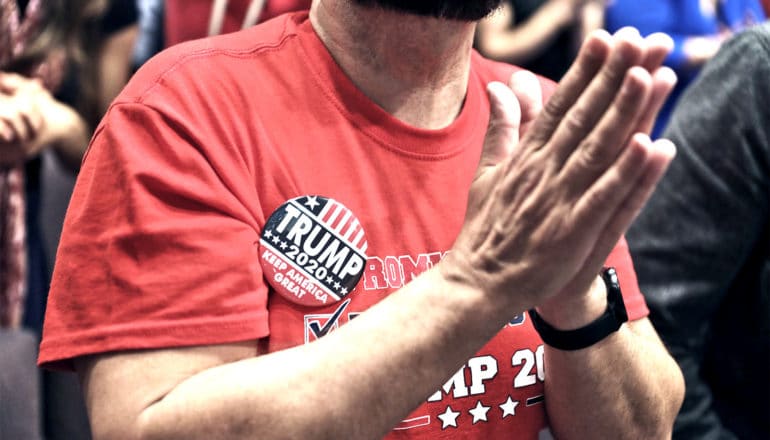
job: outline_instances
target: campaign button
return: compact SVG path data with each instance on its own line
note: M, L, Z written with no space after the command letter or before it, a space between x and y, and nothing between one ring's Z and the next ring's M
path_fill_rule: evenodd
M264 276L275 292L292 302L305 306L324 306L340 301L352 292L360 280L365 268L367 242L363 228L356 216L347 207L332 199L315 195L295 198L283 203L268 219L260 237L260 261Z

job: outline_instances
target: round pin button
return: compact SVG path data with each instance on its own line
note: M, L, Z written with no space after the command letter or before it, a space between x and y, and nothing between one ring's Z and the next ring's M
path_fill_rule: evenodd
M314 195L308 195L289 200L282 205L268 218L260 239L260 261L264 276L275 292L292 302L305 306L324 306L338 302L350 294L358 283L365 269L367 242L363 228L356 216L346 207L333 199Z

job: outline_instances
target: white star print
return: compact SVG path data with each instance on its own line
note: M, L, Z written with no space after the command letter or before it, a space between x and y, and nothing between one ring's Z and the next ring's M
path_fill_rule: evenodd
M443 413L437 416L442 422L442 431L450 426L457 428L457 418L460 414L460 412L454 412L450 406L447 406L446 411Z
M307 199L304 205L309 207L312 211L315 207L319 205L319 203L317 200L317 196L307 196Z
M487 422L487 414L491 407L484 406L479 399L476 406L468 412L473 416L472 424L475 424L480 421Z
M284 250L289 246L285 243L287 242L281 241L279 246L281 250Z
M278 236L274 236L272 240L272 241L274 244L278 244L280 242L280 238Z
M339 282L335 282L334 284L334 288L335 290L339 290L341 288L341 284Z
M515 410L519 403L518 401L513 401L510 396L509 396L506 402L498 406L503 410L503 419L508 416L516 416Z
M340 292L342 295L346 295L348 292L348 290L347 289L343 287L340 291Z
M273 235L271 231L270 230L266 230L264 236L265 234L265 238L268 239L272 238Z

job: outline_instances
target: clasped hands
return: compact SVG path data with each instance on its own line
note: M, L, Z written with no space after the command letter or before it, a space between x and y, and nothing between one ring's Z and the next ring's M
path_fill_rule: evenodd
M39 80L12 73L0 72L0 167L22 163L29 158L39 154L42 149L55 142L67 125L60 110L61 104L55 100Z
M597 30L586 39L574 63L544 107L537 78L523 71L513 75L509 84L491 83L488 88L491 115L480 162L470 190L465 222L451 252L438 267L446 280L479 289L512 315L535 306L546 320L565 329L580 327L602 313L607 304L603 284L597 276L608 255L643 206L676 153L669 140L650 140L649 133L659 110L677 80L675 74L661 64L674 45L668 36L657 34L642 38L636 30L626 27L613 35Z

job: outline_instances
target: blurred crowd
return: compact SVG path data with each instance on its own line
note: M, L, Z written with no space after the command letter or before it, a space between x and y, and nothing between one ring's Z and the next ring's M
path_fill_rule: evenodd
M486 57L517 65L556 81L567 71L583 38L593 30L603 28L613 32L630 25L646 36L658 32L670 36L674 48L665 63L677 73L678 84L657 120L653 135L671 137L682 147L682 162L672 167L675 180L664 181L662 194L651 202L628 238L639 268L640 286L648 297L653 321L685 372L689 392L674 438L752 438L759 433L768 434L768 360L770 300L768 185L770 138L754 134L770 124L760 109L744 108L756 95L737 100L741 88L753 84L770 97L770 76L742 78L740 58L711 67L712 60L727 44L744 50L744 61L755 59L750 44L731 41L766 20L770 0L511 0L477 26L476 49ZM112 101L136 70L162 49L188 40L237 31L287 12L308 9L311 0L0 0L0 297L0 438L90 439L90 434L76 378L64 373L40 372L35 362L53 260L70 191L93 132ZM760 349L729 353L734 371L715 371L727 338L720 336L727 318L748 321L744 332L723 333L750 341L746 346ZM727 109L756 123L741 130L719 129L709 138L700 133L704 123L717 128ZM709 79L733 74L735 94L717 96L722 83L711 91ZM754 391L748 381L728 380L723 375L759 375L763 367L765 378ZM746 194L757 195L739 206L731 205ZM697 309L698 323L686 318ZM760 57L759 63L770 66L770 59ZM721 172L740 176L720 179ZM704 171L703 160L715 166ZM714 113L701 114L704 105Z

